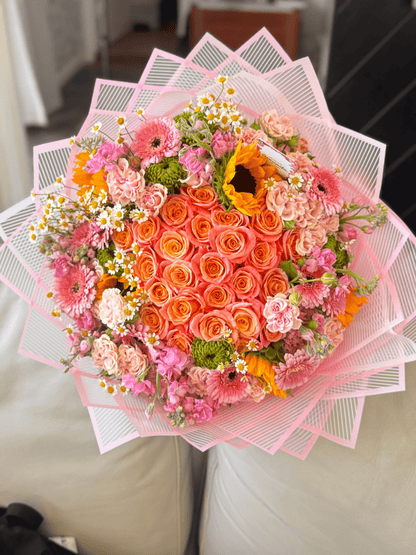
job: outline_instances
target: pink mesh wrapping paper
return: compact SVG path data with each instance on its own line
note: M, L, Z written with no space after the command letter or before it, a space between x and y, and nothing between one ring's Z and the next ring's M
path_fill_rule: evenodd
M88 408L101 453L135 438L158 435L179 435L202 451L224 440L239 450L251 443L273 454L279 449L304 459L320 436L349 447L355 446L366 396L404 390L404 364L416 358L416 239L405 225L393 212L389 211L388 223L371 236L361 236L354 246L356 255L353 270L365 276L380 275L379 286L346 332L344 341L332 355L323 361L316 375L287 399L269 397L259 404L247 401L231 408L223 407L212 421L182 429L173 428L158 403L151 421L145 417L146 400L139 397L110 395L97 385L98 377L90 359L81 359L72 371L83 403ZM240 108L249 120L258 117L263 110L274 108L281 115L288 115L309 144L319 163L329 168L333 165L341 167L343 172L342 191L347 200L359 195L375 203L380 195L385 146L376 141L335 124L330 114L314 71L308 59L291 62L278 43L263 28L235 53L207 33L185 60L158 50L154 51L138 84L97 80L89 114L79 133L88 136L93 125L100 120L103 132L114 137L118 129L114 115L124 114L129 128L134 128L139 107L144 108L149 118L181 112L191 97L204 92L219 92L215 78L219 73L232 77L233 86L239 93ZM0 235L4 242L0 250L0 279L30 304L29 313L20 346L20 352L56 368L63 368L59 361L67 353L69 345L62 331L71 321L65 315L59 320L50 315L55 303L45 296L53 284L52 272L45 267L44 258L28 240L27 225L36 219L42 197L36 197L36 202L27 199L0 215ZM56 177L63 175L69 184L76 151L64 140L36 147L34 151L35 192L57 191Z

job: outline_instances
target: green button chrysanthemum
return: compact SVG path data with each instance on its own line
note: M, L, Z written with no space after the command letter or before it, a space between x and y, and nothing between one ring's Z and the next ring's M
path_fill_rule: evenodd
M195 338L191 346L193 358L194 358L196 366L213 370L217 369L220 364L228 365L231 361L231 354L235 351L230 342L224 340L218 341L206 341L199 338Z
M159 183L167 187L170 192L173 193L175 188L176 187L180 186L179 180L184 180L187 176L187 172L179 161L177 157L163 157L161 161L158 163L151 164L147 169L145 175L146 182Z

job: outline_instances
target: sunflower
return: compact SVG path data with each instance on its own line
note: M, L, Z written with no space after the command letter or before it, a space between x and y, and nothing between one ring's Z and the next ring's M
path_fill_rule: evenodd
M261 212L264 197L266 193L265 181L272 177L277 181L281 180L276 168L268 163L267 158L257 149L256 144L242 146L241 141L226 166L223 186L223 190L225 194L239 211L249 216L252 216Z

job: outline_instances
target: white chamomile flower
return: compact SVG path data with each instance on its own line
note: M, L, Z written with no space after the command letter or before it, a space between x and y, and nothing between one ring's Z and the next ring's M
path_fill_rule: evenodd
M101 229L110 229L111 227L111 216L108 210L102 210L98 217L96 221L97 225L99 225Z
M145 344L150 347L154 347L158 345L159 345L159 336L154 333L147 333L145 339Z
M221 84L224 85L227 81L228 78L226 76L220 75L217 77L217 81Z
M91 132L97 135L102 126L102 122L98 122L91 128Z
M109 260L105 263L105 267L107 268L107 273L114 276L117 271L117 267L113 260Z
M228 111L223 110L225 111L221 112L219 120L219 124L224 130L228 129L231 123L231 119L229 114Z
M126 327L123 325L119 325L116 329L117 334L121 336L122 337L126 335L127 331Z
M232 362L236 362L238 361L240 357L238 351L237 353L236 351L232 353L230 359L231 357Z
M136 208L138 209L133 209L130 213L130 218L134 221L140 222L140 223L145 221L148 219L149 215L150 214L148 210L143 208Z
M106 380L103 378L102 378L98 381L98 385L103 388L106 388L107 384Z
M124 253L122 251L118 250L116 250L114 254L114 260L118 265L122 265L124 261L125 257Z
M277 182L272 176L264 181L265 188L269 190L272 190L277 184Z
M103 190L101 190L98 196L98 200L103 204L105 204L107 202L108 198L107 192Z
M148 302L149 300L149 296L147 292L143 289L138 290L138 294L137 299L140 304L144 304Z
M220 363L217 368L217 371L222 372L220 373L224 372L225 368L225 367L224 363Z
M30 242L34 244L36 243L38 238L38 234L36 233L35 229L29 231L29 238Z
M31 200L34 201L36 197L36 194L34 190L32 190L30 196L31 196Z
M120 133L119 131L117 134L117 138L116 140L117 144L122 144L124 142L124 138L123 137Z
M232 123L233 126L239 126L240 123L242 119L242 117L241 113L237 111L233 111L230 115L230 119Z
M107 384L106 387L106 392L114 396L118 393L117 388L116 386L111 384Z
M207 94L205 94L197 97L197 100L198 106L205 107L209 107L211 106L213 102L211 97Z
M235 91L233 87L229 86L225 88L225 94L226 94L228 98L232 98L235 94Z
M73 135L69 140L69 145L72 147L75 143L75 142L77 139L75 135Z
M242 359L241 358L237 360L234 365L237 372L245 374L247 371L247 366L246 362Z
M139 255L142 251L141 247L136 243L133 243L132 246L132 251L135 256Z
M120 393L124 396L128 394L131 391L123 384L122 383L119 387L119 389Z
M298 173L296 173L288 177L288 182L291 186L297 190L299 190L302 188L304 181L302 174Z
M256 340L252 339L247 343L247 348L249 351L253 351L258 350L258 344Z
M74 218L76 222L82 222L84 219L84 213L81 211L76 211L74 214Z
M123 115L118 115L116 118L116 123L118 124L119 128L119 130L124 129L126 126L125 119Z
M56 184L61 185L61 186L65 185L64 178L64 177L65 176L61 175L56 178Z
M142 117L145 115L145 110L141 107L139 108L138 108L136 112L137 114L138 115Z

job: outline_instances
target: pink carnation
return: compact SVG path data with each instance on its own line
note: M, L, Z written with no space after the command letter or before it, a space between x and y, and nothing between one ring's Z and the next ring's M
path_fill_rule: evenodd
M285 390L294 388L306 383L315 372L320 363L320 359L316 357L310 356L303 350L301 349L296 351L293 355L288 353L285 354L285 363L279 363L277 367L275 367L275 384L281 389Z
M211 160L206 149L202 147L192 147L194 148L189 148L183 156L179 158L179 160L187 170L189 176L184 180L180 180L188 186L194 188L210 184L212 180L212 174L214 170L213 166L209 162Z
M312 178L312 184L308 192L308 197L313 200L320 200L327 215L332 216L341 210L343 204L343 200L339 184L339 180L330 170L321 167L317 168L313 167L309 169L309 173Z
M193 405L191 409L188 413L186 417L187 423L191 425L195 423L199 423L207 421L211 419L216 413L213 403L209 404L209 399L193 399Z
M243 376L241 373L237 373L232 367L221 372L219 371L211 371L207 381L207 388L208 394L213 400L217 400L220 405L223 405L239 401L247 397L250 392L250 380L243 381Z
M243 146L248 145L254 144L260 139L264 141L265 143L270 144L270 140L265 133L261 130L256 130L250 127L246 127L242 129L241 134L235 137L234 143L237 144L240 140Z
M187 375L187 382L189 386L189 393L203 396L207 394L206 382L209 376L211 371L207 369L194 366L188 370Z
M289 140L292 136L296 135L296 130L293 125L291 121L288 117L284 116L279 116L275 109L264 111L261 117L260 121L266 133L272 137L278 140L283 141Z
M119 354L118 363L119 371L124 374L128 373L132 375L132 376L136 376L144 372L146 368L148 363L146 355L138 348L128 346L123 344L119 346Z
M124 205L131 203L137 203L145 187L144 170L136 171L131 168L128 162L125 158L121 158L113 170L108 172L107 181L110 193L114 202L118 202Z
M299 307L293 306L283 293L278 293L272 298L267 300L266 304L263 311L263 314L267 320L266 326L269 331L274 332L286 333L292 329L299 329L301 325L301 321L299 318Z
M153 359L157 366L157 371L162 375L167 377L170 381L178 378L181 374L182 369L186 366L188 360L186 354L175 346L172 347L166 346L157 351L156 355Z
M163 157L168 157L175 156L181 148L181 134L177 128L173 119L167 117L163 117L142 123L135 133L135 140L131 146L135 154L141 158L141 167L145 170L150 164L160 162Z
M107 334L103 334L100 338L94 340L92 348L92 362L99 368L105 370L110 374L118 375L118 349L114 342L111 341Z
M151 216L157 216L161 208L166 201L168 193L167 188L161 184L155 183L157 184L152 183L145 187L144 191L141 193L138 204L139 204L141 208L148 210Z
M98 280L97 275L85 265L77 262L74 266L70 267L64 276L55 280L55 300L64 312L73 318L80 316L85 310L90 308L94 301L95 297L95 284Z
M113 143L108 142L104 142L99 148L97 152L93 158L87 162L86 167L87 172L91 173L95 173L99 171L104 167L105 171L109 171L113 169L114 166L122 155L125 153L126 149L124 145L117 145Z
M307 155L297 151L289 153L289 157L295 162L297 167L297 171L301 172L306 169L310 167L313 163L312 161Z
M125 303L120 291L116 288L108 288L103 291L101 300L99 304L98 311L99 317L103 324L111 328L115 328L120 325L125 321L126 317L124 313L125 307Z
M272 189L267 192L266 203L268 209L277 213L284 220L294 220L296 221L300 218L302 218L305 212L305 206L307 203L307 199L305 195L296 193L290 189L286 181L279 181Z
M338 318L334 317L325 321L323 333L328 337L335 348L342 342L343 338L344 328L341 322Z

